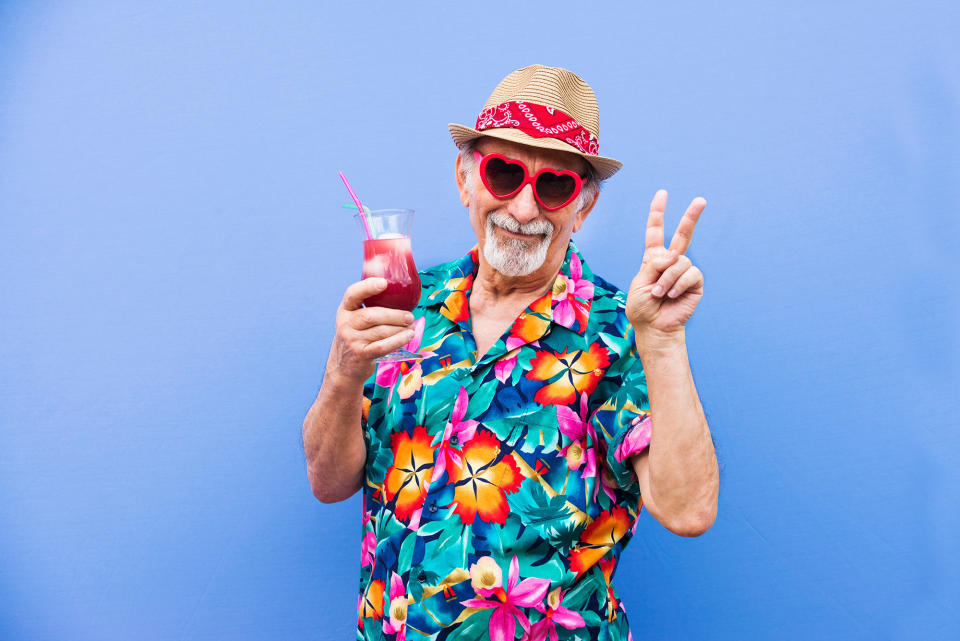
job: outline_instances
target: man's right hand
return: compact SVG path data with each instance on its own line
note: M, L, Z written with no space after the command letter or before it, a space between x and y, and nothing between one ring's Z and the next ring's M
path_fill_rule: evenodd
M337 311L335 335L328 360L327 373L349 381L362 383L372 375L376 366L374 359L385 355L407 344L415 336L411 327L415 319L411 312L380 307L362 307L363 300L383 291L388 286L385 278L367 278L348 287Z

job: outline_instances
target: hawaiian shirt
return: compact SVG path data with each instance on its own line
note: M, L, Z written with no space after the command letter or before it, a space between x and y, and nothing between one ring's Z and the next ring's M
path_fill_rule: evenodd
M367 452L365 473L357 638L465 641L477 639L631 639L624 609L611 582L621 553L631 537L642 502L636 477L627 459L650 444L651 426L646 380L625 311L625 293L593 275L572 242L551 291L531 304L479 360L470 322L469 299L478 264L476 246L467 256L420 273L424 291L415 313L415 336L406 348L424 355L421 361L381 364L364 388L363 429Z

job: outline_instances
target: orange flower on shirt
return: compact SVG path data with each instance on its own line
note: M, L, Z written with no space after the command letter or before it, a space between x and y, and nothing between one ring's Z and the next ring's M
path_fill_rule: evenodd
M385 583L381 580L377 579L371 581L360 605L360 616L363 618L373 618L378 619L382 618L384 603L384 593Z
M617 617L617 609L619 602L614 592L612 585L612 578L613 572L617 564L617 559L609 559L607 560L601 560L599 564L607 586L608 621L611 622Z
M511 327L505 346L510 350L517 346L527 344L542 337L550 324L550 314L552 295L548 293L532 303L529 310L520 315Z
M603 376L605 368L610 364L609 354L600 343L593 343L587 351L579 350L565 351L557 355L547 351L540 352L531 362L531 370L525 374L529 380L552 381L536 392L535 400L544 405L568 405L576 400L581 392L592 393Z
M365 425L369 418L369 414L372 402L373 401L365 396L362 399L362 421Z
M509 511L506 495L517 491L523 479L519 468L509 455L497 460L501 450L500 443L493 434L480 428L473 438L464 445L462 451L463 466L446 469L450 477L449 483L454 485L454 498L451 504L456 504L455 512L459 515L464 524L471 525L478 514L482 521L503 524Z
M384 489L387 501L396 500L395 514L399 520L406 521L421 507L425 498L432 474L434 448L431 444L431 439L424 426L416 426L411 434L404 432L396 432L392 435L391 444L394 455L393 462L387 472L384 483Z
M453 278L447 281L447 287L453 289L445 298L440 310L441 314L453 322L464 321L469 318L469 305L466 291L472 290L473 276L468 274L468 276L459 278Z
M626 533L630 525L630 517L625 507L617 506L610 510L604 510L587 527L580 536L580 544L571 551L569 557L571 571L576 573L581 574L597 563Z

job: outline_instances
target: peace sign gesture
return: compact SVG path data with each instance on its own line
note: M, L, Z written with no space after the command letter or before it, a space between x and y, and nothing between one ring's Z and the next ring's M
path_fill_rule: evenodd
M639 341L650 334L661 335L672 335L681 333L703 295L703 274L685 254L690 244L693 232L700 215L706 205L706 200L699 196L692 201L678 225L668 248L664 246L664 214L667 201L667 192L662 189L657 191L651 203L646 232L645 246L641 268L631 283L626 304L626 313Z

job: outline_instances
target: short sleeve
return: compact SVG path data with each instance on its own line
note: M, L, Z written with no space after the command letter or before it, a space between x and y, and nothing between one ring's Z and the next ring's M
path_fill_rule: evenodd
M629 356L633 362L624 372L620 385L612 396L597 409L591 420L597 435L605 444L605 464L618 485L626 491L639 492L635 473L628 459L632 456L641 452L649 445L652 436L649 399L645 374L640 359L633 356Z

